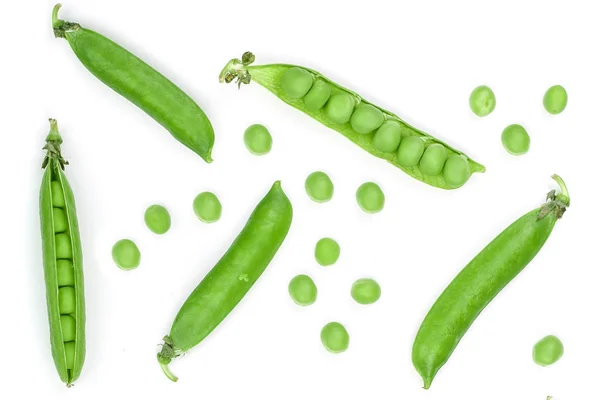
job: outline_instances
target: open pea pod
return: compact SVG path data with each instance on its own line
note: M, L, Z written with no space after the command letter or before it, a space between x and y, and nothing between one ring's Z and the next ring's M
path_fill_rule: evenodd
M371 154L387 161L413 177L432 186L444 189L454 189L463 186L473 173L485 172L485 167L458 150L406 123L396 115L369 102L357 94L335 83L318 72L308 68L285 64L253 65L254 55L248 52L240 59L231 59L222 71L219 78L221 82L229 83L237 79L238 86L255 81L273 93L283 101L310 116L328 127L337 131Z
M48 152L43 163L44 172L40 192L40 215L43 261L52 354L57 371L61 380L70 386L77 380L82 370L86 353L85 338L85 308L81 243L73 193L63 170L67 162L61 157L60 148L62 141L55 120L50 119L51 128L44 149Z

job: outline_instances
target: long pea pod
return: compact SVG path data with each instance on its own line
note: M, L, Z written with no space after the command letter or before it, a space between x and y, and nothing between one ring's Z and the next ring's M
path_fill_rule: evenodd
M51 126L44 149L48 152L43 163L44 173L40 193L40 216L43 252L43 260L52 354L57 371L61 380L70 386L79 378L84 362L86 349L85 342L85 310L82 253L80 237L73 193L63 170L67 163L62 157L60 150L62 140L55 120L50 119Z
M258 279L269 264L287 235L292 221L292 206L277 180L255 209L244 227L227 251L189 296L180 309L172 325L169 335L164 337L164 343L157 357L161 367L166 376L173 381L177 381L177 377L171 373L168 367L171 361L198 344L220 324L242 299Z
M485 167L471 159L462 152L453 148L428 134L409 125L396 115L369 102L357 94L335 83L318 72L308 68L285 64L251 65L254 61L254 55L248 51L241 59L231 59L221 72L219 81L229 83L236 79L238 86L249 83L253 80L290 105L310 116L324 125L338 132L374 156L385 160L402 170L409 175L432 186L444 189L455 189L463 185L473 173L485 172Z
M482 250L454 279L437 299L423 321L413 344L412 355L413 364L423 379L425 389L429 388L438 371L448 360L463 336L478 316L500 291L522 271L541 249L551 233L557 220L561 218L570 204L570 198L565 184L561 178L554 174L553 178L559 184L560 192L550 192L546 203L524 215L509 226Z
M170 132L173 137L196 153L207 162L212 162L211 153L214 142L214 130L209 120L203 111L191 98L172 82L146 63L116 43L96 32L82 27L77 23L68 22L58 19L58 11L62 5L58 4L53 8L52 21L55 37L66 39L77 57L90 72L105 84L137 106Z

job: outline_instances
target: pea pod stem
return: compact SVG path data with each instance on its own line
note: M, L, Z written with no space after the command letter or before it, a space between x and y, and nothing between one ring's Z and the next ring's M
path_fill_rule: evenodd
M169 379L173 382L177 382L178 381L178 377L173 374L170 370L168 366L168 364L159 363L161 368L163 372L167 377Z

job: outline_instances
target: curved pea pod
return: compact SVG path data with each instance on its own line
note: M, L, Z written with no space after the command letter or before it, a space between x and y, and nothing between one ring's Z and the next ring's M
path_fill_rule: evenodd
M519 274L539 252L550 235L558 219L560 219L570 204L570 200L566 186L560 177L554 175L553 179L557 181L560 187L560 193L550 192L546 203L524 215L509 226L492 241L470 262L463 269L446 288L433 305L423 321L414 341L412 352L412 363L423 379L425 389L429 388L438 371L448 360L463 336L478 316L503 288Z
M80 61L98 79L141 109L171 133L173 137L196 153L207 162L212 162L211 153L214 142L214 130L208 118L199 106L183 91L160 73L140 59L116 43L96 32L82 27L78 24L58 19L59 3L53 10L52 22L55 36L59 38L65 38Z
M324 125L338 132L374 156L385 160L414 178L433 186L444 189L455 189L465 184L472 174L485 172L485 167L470 158L462 152L421 131L401 120L398 116L371 103L359 95L335 83L318 72L308 68L287 64L251 65L254 61L254 55L248 51L241 59L232 59L221 72L219 78L221 82L229 83L236 79L239 87L242 83L248 84L253 80L290 105L310 116ZM442 145L446 152L435 151L435 157L429 156L424 165L419 162L429 146ZM412 136L419 139L420 143L410 140L403 144L404 139ZM447 163L450 158L453 162Z
M86 350L85 341L85 308L82 251L74 198L72 190L63 171L64 167L67 163L62 157L60 151L61 138L55 120L50 120L51 128L45 147L47 154L43 164L44 172L40 193L40 216L43 252L43 260L52 354L57 371L61 380L70 386L77 380L80 375L84 362Z
M277 180L255 209L244 227L227 251L189 296L180 309L172 325L169 335L165 337L163 346L157 357L163 371L171 381L177 381L176 377L170 372L168 366L172 360L197 345L219 325L242 299L266 269L286 237L292 222L292 206Z

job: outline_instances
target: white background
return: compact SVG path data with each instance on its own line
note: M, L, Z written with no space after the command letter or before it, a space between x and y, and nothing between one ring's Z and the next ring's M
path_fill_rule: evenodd
M600 29L592 1L345 1L98 1L68 0L60 16L105 34L144 59L189 93L211 118L217 136L211 166L176 141L149 117L99 82L80 64L64 40L54 39L50 25L52 1L11 1L3 6L0 75L3 169L0 199L3 218L2 253L0 398L88 399L161 397L175 399L380 399L543 400L547 394L563 400L587 399L597 393L598 326L597 205L599 74L598 41ZM218 83L217 75L228 60L252 49L259 63L292 63L311 67L456 147L487 166L488 172L474 176L463 189L448 192L429 187L381 161L287 105L255 83L238 90ZM427 392L411 364L411 344L423 316L452 277L506 225L543 202L554 172L563 176L571 191L572 205L537 258L480 316ZM64 140L63 153L70 162L67 173L76 196L84 252L87 311L87 359L79 382L68 391L59 380L50 354L38 217L38 196L48 116L57 118ZM289 236L269 268L244 300L207 340L171 366L181 380L175 384L164 378L154 356L183 300L226 250L258 201L278 178L294 205L295 218ZM531 346L547 333L562 337L566 350L562 361L543 369L531 361ZM295 307L287 293L287 282L298 273L311 274L320 289L317 304L306 308ZM340 355L327 354L319 340L320 328L332 319L344 323L352 336L349 351ZM111 260L111 244L124 237L135 239L142 252L142 265L132 273L119 270ZM224 211L220 222L208 226L195 219L191 205L196 193L213 190L222 201ZM361 212L355 202L355 189L368 179L379 183L386 195L386 209L374 216ZM304 178L315 169L328 172L336 186L333 200L325 204L311 203L304 191ZM273 152L263 157L251 156L242 143L243 130L252 123L264 123L273 134ZM523 157L511 157L501 146L500 133L510 123L524 124L531 136L531 151ZM382 283L383 298L371 307L360 307L348 296L352 281L370 276ZM150 233L142 222L145 208L154 203L164 204L172 214L173 228L161 238ZM491 85L497 96L496 111L480 120L468 108L469 91L481 84ZM314 243L323 236L335 237L343 250L337 265L324 269L313 258ZM542 95L553 84L565 85L570 101L564 114L550 117L542 108Z

